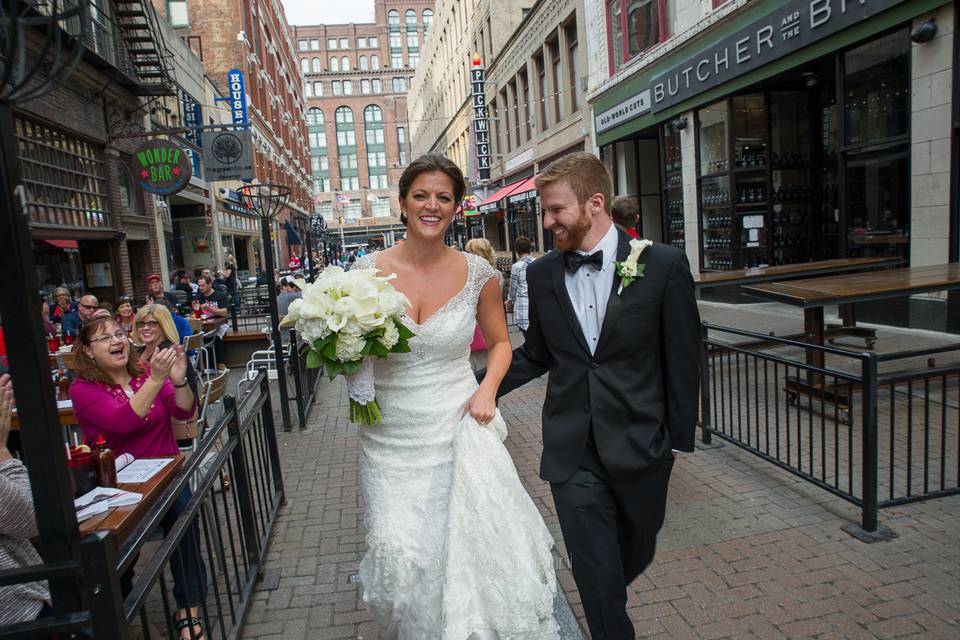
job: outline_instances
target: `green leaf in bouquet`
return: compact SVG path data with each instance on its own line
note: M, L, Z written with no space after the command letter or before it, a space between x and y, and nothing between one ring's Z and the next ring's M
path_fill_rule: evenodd
M374 330L368 333L364 336L365 339L372 340L381 337L385 334L385 329L382 327Z
M399 321L395 321L395 325L399 333L400 339L401 341L405 341L411 339L415 335L406 325Z
M396 345L389 351L392 353L407 353L411 352L411 348L406 341L398 341Z
M328 377L331 381L336 378L336 376L342 373L343 369L342 365L335 361L329 360L327 363L326 370Z
M341 367L345 375L352 375L358 372L363 362L362 360L357 360L349 362L342 363Z
M373 341L369 343L370 347L370 354L379 358L384 358L388 356L389 351L383 344L378 341Z
M337 334L333 333L329 333L325 338L315 340L313 345L313 349L318 352L322 352L325 346L329 344L334 343L335 345Z
M376 341L368 339L365 344L362 350L360 355L365 358L370 355L374 344L376 344Z
M310 349L307 354L306 365L309 368L322 368L324 361L320 354L316 350Z
M327 343L323 347L320 351L323 356L327 359L331 361L336 361L336 339Z

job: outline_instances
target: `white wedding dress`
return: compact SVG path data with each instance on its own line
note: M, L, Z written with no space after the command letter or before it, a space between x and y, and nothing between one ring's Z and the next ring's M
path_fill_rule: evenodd
M383 416L382 424L361 427L361 484L364 498L368 550L360 565L364 601L376 620L384 637L405 640L498 640L558 638L558 628L552 613L556 586L552 552L553 540L531 498L524 490L512 460L502 443L507 428L499 413L489 425L481 426L469 416L460 418L467 401L478 387L469 363L479 293L495 272L486 261L466 253L468 273L466 286L421 325L407 317L403 320L416 335L410 340L411 352L375 360L375 391ZM353 268L375 268L376 253L358 259Z

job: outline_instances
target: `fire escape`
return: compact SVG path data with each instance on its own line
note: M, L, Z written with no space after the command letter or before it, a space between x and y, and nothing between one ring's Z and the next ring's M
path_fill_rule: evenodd
M118 0L115 4L115 24L119 38L125 45L129 66L137 85L132 91L135 95L150 96L160 96L173 95L175 91L175 80L170 61L171 55L165 46L163 35L157 22L158 18L155 10L149 0Z

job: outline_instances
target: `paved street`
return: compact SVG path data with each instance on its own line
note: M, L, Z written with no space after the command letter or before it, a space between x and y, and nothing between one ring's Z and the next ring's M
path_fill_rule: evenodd
M629 609L639 637L660 638L957 638L960 634L960 547L956 544L960 513L960 497L883 510L880 520L900 536L891 542L866 545L843 533L841 526L858 520L858 512L850 505L728 444L682 456L676 465L671 485L667 518L656 563L631 586ZM347 405L344 384L324 382L308 431L280 435L288 503L281 512L268 557L268 569L280 569L279 587L256 592L243 637L252 639L307 638L377 638L377 630L363 606L354 576L364 549L356 428L346 423ZM558 577L578 623L585 625L573 579L561 559L565 556L548 486L535 475L540 451L539 410L545 387L545 378L511 394L501 404L511 430L507 444L524 482L558 541ZM768 304L749 310L706 303L702 308L706 320L746 327L761 321L778 332L800 328L798 312ZM931 335L885 329L880 336L890 345L915 342Z

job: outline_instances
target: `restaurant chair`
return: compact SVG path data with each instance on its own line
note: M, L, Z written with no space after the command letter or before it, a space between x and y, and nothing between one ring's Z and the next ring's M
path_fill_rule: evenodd
M203 348L203 334L196 333L192 335L184 337L183 342L183 346L184 352L188 354L194 367L198 374L203 380L203 375L206 369L205 363L206 361L206 354ZM193 356L189 355L193 351ZM205 365L202 368L201 364Z
M194 317L188 317L189 324L194 334L198 334L202 333L202 320Z
M220 402L225 392L227 384L228 372L223 371L206 383L206 391L203 395L200 412L199 422L202 429L201 434L206 432L209 427L209 412L211 406Z
M72 351L64 351L58 353L57 356L62 368L69 370L76 370L76 353Z

